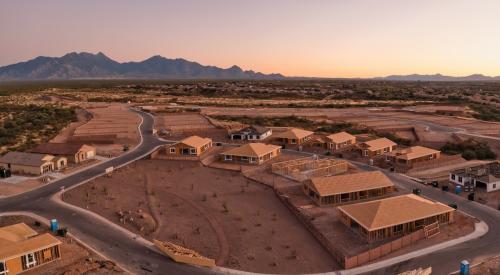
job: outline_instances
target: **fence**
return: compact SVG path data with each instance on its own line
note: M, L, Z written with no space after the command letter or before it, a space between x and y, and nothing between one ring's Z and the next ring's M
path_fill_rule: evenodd
M307 217L302 214L289 200L287 196L275 189L276 194L278 197L284 204L299 220L320 243L337 261L339 263L343 264L345 258L343 253L337 249L335 247L331 241L327 239L324 235L313 226Z
M367 263L378 259L394 251L411 245L417 241L425 237L424 230L425 229L421 229L412 233L411 233L393 241L369 250L352 257L345 257L343 263L344 268L347 269L353 268Z

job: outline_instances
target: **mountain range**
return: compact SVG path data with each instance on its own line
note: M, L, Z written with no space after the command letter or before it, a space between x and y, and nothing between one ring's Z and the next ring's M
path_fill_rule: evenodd
M157 55L140 62L128 62L120 63L109 58L101 52L95 54L83 52L79 53L73 52L60 57L50 57L40 56L28 61L0 67L0 81L4 80L35 80L58 79L131 79L135 78L148 79L281 79L285 77L280 74L265 74L249 70L245 71L236 65L226 69L213 66L206 66L183 59L170 59Z
M447 76L439 74L429 75L412 74L410 75L392 75L384 77L378 77L373 79L379 80L400 81L500 81L500 76L490 77L492 76L487 76L480 74L475 74L467 76L456 77L452 76Z
M101 52L95 54L83 52L79 53L73 52L60 57L50 57L40 56L28 61L0 67L0 81L17 80L76 79L286 79L282 74L265 74L248 70L243 70L236 65L226 69L213 66L207 66L180 58L170 59L157 55L140 62L126 62L122 63L112 60ZM376 80L401 81L500 81L500 76L493 77L476 74L461 77L447 76L439 74L429 75L412 74L410 75L394 75L372 78ZM305 77L295 77L291 79L313 79Z

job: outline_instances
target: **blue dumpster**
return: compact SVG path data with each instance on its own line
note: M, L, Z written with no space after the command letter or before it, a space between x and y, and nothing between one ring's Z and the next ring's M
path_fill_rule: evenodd
M458 185L455 187L455 192L456 194L460 194L462 191L462 186Z
M58 227L58 223L56 219L52 219L50 222L50 230L55 233L56 231L57 233Z
M460 275L468 275L469 273L469 269L470 265L468 261L467 260L463 260L462 262L461 260L460 267Z

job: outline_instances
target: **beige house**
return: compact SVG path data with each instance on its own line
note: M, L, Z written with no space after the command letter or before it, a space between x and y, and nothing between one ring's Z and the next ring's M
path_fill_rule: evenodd
M432 201L413 194L409 194L384 199L340 206L338 208L342 222L351 229L359 233L368 241L382 240L388 238L401 236L415 231L433 223L444 224L453 222L455 209L441 203Z
M340 133L335 133L328 136L327 135L328 143L328 149L330 149L334 151L337 150L353 145L356 143L356 137L346 132L338 132Z
M411 167L414 163L423 162L439 158L441 152L433 149L421 146L413 146L413 147L395 150L390 153L386 155L387 160L392 162L398 165L402 165L407 167Z
M259 143L250 143L234 148L230 149L220 154L221 158L220 157L221 161L227 162L231 162L253 164L261 164L280 155L281 153L281 146Z
M206 151L212 147L212 140L209 138L204 138L197 136L190 136L174 144L167 147L166 150L168 155L183 156L199 156Z
M21 152L8 152L7 154L0 158L0 167L2 167L9 170L13 173L21 174L40 175L52 171L61 169L67 165L67 159L64 157L56 157L52 155Z
M0 228L0 275L14 275L37 268L41 269L36 274L44 274L42 266L61 258L61 254L60 249L61 241L47 233L40 235L24 223L20 223L14 225L6 226Z
M394 191L394 184L381 171L374 171L370 172L363 172L359 173L333 176L313 178L304 182L303 189L304 193L308 196L318 205L335 205L369 199L386 195Z
M47 143L39 145L35 148L30 150L31 153L49 154L57 156L62 156L68 159L69 162L74 163L79 163L91 159L95 158L96 154L96 148L92 146L81 144L52 143Z
M278 132L273 134L272 137L274 140L281 144L289 144L296 145L294 144L300 145L307 141L311 138L314 133L314 132L296 128L291 128L283 132Z
M386 154L387 153L392 152L395 148L397 144L394 142L386 138L378 138L380 139L376 139L360 143L359 147L360 147L362 152L362 156L367 157L374 157Z

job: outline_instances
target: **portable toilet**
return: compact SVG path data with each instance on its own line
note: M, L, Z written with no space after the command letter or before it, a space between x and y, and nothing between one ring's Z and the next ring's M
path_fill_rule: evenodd
M462 186L458 185L455 187L455 192L456 194L460 194L462 191Z
M52 219L50 222L50 230L55 233L56 231L57 233L58 228L58 224L57 219Z
M469 263L467 260L463 260L462 262L461 260L460 267L460 275L468 275L469 273L470 264Z

